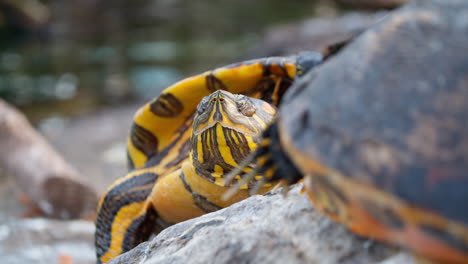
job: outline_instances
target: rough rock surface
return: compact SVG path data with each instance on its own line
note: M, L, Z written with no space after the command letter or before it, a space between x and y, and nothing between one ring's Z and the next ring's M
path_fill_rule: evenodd
M354 263L358 264L369 263L403 263L401 262L381 262L385 261L393 261L393 258L409 260L405 263L412 263L412 258L404 253L397 254L395 250L376 242L358 237L350 233L343 227L322 216L318 211L314 210L306 195L300 194L301 185L294 187L286 197L279 192L263 196L254 196L230 207L201 217L177 224L166 229L151 241L142 244L133 250L112 260L110 264L155 263L270 263Z

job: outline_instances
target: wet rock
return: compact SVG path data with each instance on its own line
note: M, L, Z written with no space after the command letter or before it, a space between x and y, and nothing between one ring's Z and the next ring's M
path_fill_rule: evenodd
M345 40L358 34L366 29L384 17L387 12L381 12L376 14L356 13L352 13L339 17L327 17L307 19L299 23L288 24L272 27L266 32L262 43L251 51L252 57L259 57L294 54L303 50L312 50L321 51L328 45Z
M27 219L25 220L17 220L4 224L0 225L0 255L1 263L13 264L36 263L41 263L62 264L60 262L78 264L95 264L95 254L93 234L94 234L94 223L87 221L64 221L41 219ZM72 262L63 262L68 259Z
M313 208L306 195L300 194L301 185L298 185L285 197L279 192L262 196L254 196L230 207L201 217L177 224L164 230L150 242L143 243L131 251L114 259L110 263L114 264L133 263L255 263L376 263L389 259L396 251L374 241L357 237L349 232L343 227L329 220Z

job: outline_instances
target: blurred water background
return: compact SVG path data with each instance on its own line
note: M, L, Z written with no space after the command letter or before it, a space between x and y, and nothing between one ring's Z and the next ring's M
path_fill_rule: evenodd
M89 112L103 105L118 104L132 100L153 98L163 88L185 76L207 70L216 66L256 56L250 52L261 39L263 31L269 26L302 19L332 10L327 1L293 0L289 1L269 0L250 1L246 0L231 1L149 0L126 1L86 0L79 1L37 0L24 0L18 1L0 0L0 96L18 106L35 122L53 115L74 115Z

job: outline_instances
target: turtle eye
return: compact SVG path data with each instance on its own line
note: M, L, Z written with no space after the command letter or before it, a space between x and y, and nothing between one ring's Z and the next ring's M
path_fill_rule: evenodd
M236 107L237 107L239 111L246 106L248 99L249 98L243 95L237 94L235 98Z
M236 101L236 106L240 112L240 108L241 109L245 106L245 102L243 101Z
M206 111L208 103L206 100L203 100L198 104L197 109L197 113L200 114L204 113Z
M252 116L256 111L256 110L253 104L249 98L245 96L241 95L237 95L236 98L236 106L239 112L246 116Z

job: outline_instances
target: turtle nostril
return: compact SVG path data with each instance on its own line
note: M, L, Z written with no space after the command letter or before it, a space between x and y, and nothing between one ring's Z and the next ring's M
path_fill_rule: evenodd
M212 101L215 102L218 100L220 101L224 101L224 98L220 98L214 97L216 98L212 98Z

